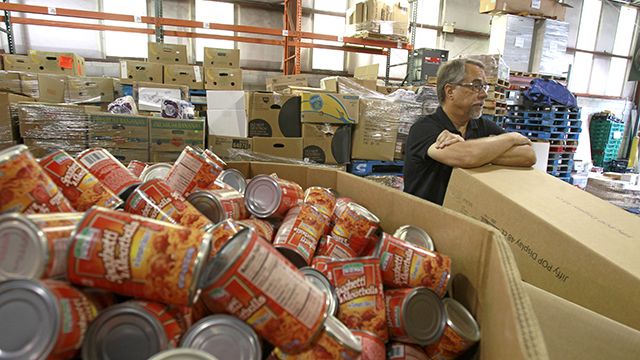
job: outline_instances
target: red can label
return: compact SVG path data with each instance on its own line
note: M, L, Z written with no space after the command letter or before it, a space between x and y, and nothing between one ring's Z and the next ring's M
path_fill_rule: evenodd
M384 293L385 297L387 321L390 337L400 341L411 340L405 329L405 324L403 320L403 304L406 298L414 289L406 288L408 289L398 289L386 290Z
M451 360L455 359L461 355L475 343L471 342L463 338L450 327L447 325L441 338L436 343L423 348L430 359L439 360Z
M217 199L223 210L226 219L231 219L238 220L247 219L249 216L249 212L245 206L244 197L239 191L232 189L220 189L207 191Z
M346 209L342 211L341 215L337 218L331 234L334 237L341 240L349 246L356 254L361 255L365 254L365 252L376 240L375 234L380 224L370 219L362 213L365 209L358 207L347 205Z
M212 241L210 257L215 256L224 245L244 228L243 225L230 219L221 222L214 227L212 231Z
M340 217L342 214L346 209L348 204L352 202L352 198L341 197L336 199L336 204L335 204L333 213L331 217L331 220L332 228L335 223L338 217Z
M250 218L248 219L238 220L237 223L247 227L251 228L259 234L264 239L272 243L274 236L274 226L269 222L265 220L254 218Z
M327 277L329 273L328 269L328 263L333 261L334 259L324 256L315 256L312 261L311 267L315 269L322 273Z
M303 198L304 194L302 189L300 185L294 182L282 179L275 177L281 190L282 197L281 197L279 206L275 212L275 213L270 216L277 217L284 217L289 210L294 207L298 205Z
M387 359L392 360L431 360L423 350L416 346L398 342L393 342L388 347Z
M432 290L442 298L445 294L451 271L451 259L447 256L421 248L385 233L382 238L379 248L376 253L380 259L383 280L385 286L396 288L419 287L423 286Z
M221 277L207 287L204 297L208 308L213 309L219 306L224 307L228 313L232 314L249 324L264 338L287 353L298 353L308 348L322 328L327 312L326 295L310 283L279 253L267 242L254 233L250 232L251 238L245 247L243 253ZM209 301L217 305L209 306Z
M0 207L0 213L21 212L25 214L67 212L75 211L70 203L52 180L46 174L29 151L25 149L7 159L0 161Z
M190 305L196 296L195 289L202 263L209 250L210 237L202 231L162 222L123 212L113 211L101 208L90 209L78 226L69 254L67 277L72 283L106 289L124 295L133 296L169 304Z
M344 360L355 360L360 359L360 352L346 347L342 345L334 338L327 334L324 330L311 348L299 354L291 355L282 352L280 349L276 348L272 354L277 360L333 360L337 359Z
M210 229L213 225L210 220L200 213L194 206L189 203L177 192L171 190L164 180L158 179L152 179L139 186L129 197L125 205L125 211L150 218L169 222L182 225L191 228L206 230Z
M214 182L223 170L222 168L192 148L187 145L170 170L166 179L168 185L179 193L185 198L193 192L197 190L217 189L224 188Z
M379 259L375 258L357 258L346 260L336 260L328 263L327 276L335 288L339 303L338 317L348 328L368 331L381 338L386 342L388 337L383 287Z
M333 214L336 203L336 199L333 193L329 189L315 186L307 188L304 194L304 203L312 205L316 207L320 213L330 218Z
M227 165L225 161L224 161L218 156L214 153L208 149L205 149L202 154L219 167L220 171L222 171L227 168Z
M148 166L149 165L141 161L135 160L131 160L126 168L135 176L139 178L144 171Z
M169 343L169 348L175 348L179 346L179 342L182 336L192 324L190 312L186 313L178 307L153 302L139 301L132 301L132 303L143 308L147 312L153 316L159 321L163 328Z
M80 348L89 323L97 316L97 309L82 292L63 282L51 280L45 280L44 285L55 295L60 313L61 320L55 345L49 356L49 359L65 359L72 358Z
M122 195L123 192L132 186L140 183L140 180L136 177L114 157L107 150L100 148L94 148L86 150L79 154L77 158L79 162L105 186L117 195Z
M385 342L384 340L369 332L357 330L352 330L353 335L359 339L361 343L362 351L361 355L360 360L386 360L386 353Z
M299 254L307 265L309 265L314 254L319 240L322 235L327 224L323 219L321 213L314 207L306 203L301 206L290 210L274 239L273 244L276 248L287 248L292 250Z
M110 208L115 208L122 205L122 200L110 190L103 186L96 177L83 168L77 161L63 150L59 150L41 159L40 164L47 174L60 189L76 210L81 211L85 211L95 205Z
M53 278L65 275L67 264L67 256L71 241L71 236L83 214L79 213L58 213L56 214L48 214L30 215L29 220L36 224L46 237L48 250L48 262L42 278Z
M334 259L349 259L354 258L358 256L347 244L329 235L321 239L316 252L316 256L325 256Z

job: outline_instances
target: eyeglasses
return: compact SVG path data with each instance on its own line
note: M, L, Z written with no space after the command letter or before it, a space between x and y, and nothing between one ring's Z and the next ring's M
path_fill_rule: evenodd
M471 89L476 92L482 92L480 91L488 92L490 87L489 83L484 83L480 81L473 81L475 82L467 83L454 83L454 85L457 85L470 88Z

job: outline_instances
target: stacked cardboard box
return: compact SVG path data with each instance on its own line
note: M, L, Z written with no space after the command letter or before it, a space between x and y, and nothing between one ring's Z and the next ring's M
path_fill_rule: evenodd
M160 63L152 63L140 61L126 61L124 60L120 62L121 83L130 85L137 81L159 83L163 83L164 64Z
M204 48L204 56L205 88L208 90L242 90L242 71L240 68L240 54L238 49L226 49Z
M129 160L134 159L142 161L149 161L149 125L152 118L144 116L135 116L131 115L94 112L89 115L89 126L88 143L90 147L100 147L105 148L112 152L116 157L122 160Z
M480 0L480 13L490 13L494 14L498 13L527 14L533 16L550 18L562 21L564 19L566 11L566 7L558 1L554 0L538 0L534 1L528 0Z
M409 2L405 0L359 0L347 10L347 31L349 35L353 35L361 37L374 37L384 36L399 40L406 40L409 20Z
M183 120L173 119L151 118L149 125L149 133L151 157L151 162L162 162L175 161L186 146L201 148L205 148L205 121L201 119Z
M0 147L7 147L20 141L20 137L17 106L20 102L33 102L32 98L20 95L4 92L0 92Z
M531 72L555 75L562 75L568 72L569 63L566 59L566 51L568 43L569 31L569 23L547 19L536 20L534 30L533 49L531 54L530 69Z
M512 71L528 71L532 44L533 40L533 34L535 19L527 17L512 15L502 15L493 17L491 25L490 42L489 48L493 51L497 51L502 54L506 63Z
M35 72L35 68L32 62L30 57L25 55L21 55L3 54L3 64L4 70L9 71L16 71Z
M266 92L254 92L250 94L249 108L248 137L301 137L300 106L300 97L292 95L281 95L276 93Z
M279 76L266 79L266 90L274 92L280 92L290 86L295 86L308 87L308 81L307 76L302 74L294 75Z
M155 77L165 84L180 85L188 86L189 88L198 90L204 88L203 76L201 67L196 65L189 65L187 50L186 45L168 44L162 43L148 42L148 61L151 63L162 64L163 69L159 69L163 72L162 77ZM149 81L154 82L154 80L148 79L135 79L139 81ZM154 71L158 69L157 65Z
M29 56L32 66L32 70L35 70L35 72L52 74L85 76L85 63L84 58L74 53L62 52L49 52L32 50L29 52Z

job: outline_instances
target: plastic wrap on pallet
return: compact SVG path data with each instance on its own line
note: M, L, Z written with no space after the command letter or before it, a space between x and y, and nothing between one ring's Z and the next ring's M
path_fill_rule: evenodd
M502 55L498 54L493 54L491 55L474 55L464 56L466 58L478 61L484 64L485 68L484 71L487 79L498 79L502 80L509 81L510 73L510 69L504 59Z
M392 175L370 175L364 177L367 179L383 185L402 191L404 190L404 181L402 176Z
M39 139L25 138L24 143L28 146L31 153L37 158L41 158L52 152L59 150L63 150L75 157L78 154L89 147L86 139Z
M568 71L568 63L565 58L569 34L569 23L561 21L547 19L545 20L537 20L534 32L535 33L532 54L531 67L530 71L537 73L557 75L562 75Z
M52 140L56 139L69 140L86 140L89 128L88 116L85 107L76 105L66 104L25 103L21 103L17 105L19 120L20 133L23 138L27 138L41 140Z
M5 91L35 98L39 98L39 91L37 75L30 73L11 71L0 71L0 91Z
M590 193L619 207L626 208L640 208L640 186L624 181L614 180L604 177L589 177L587 183L585 190Z
M489 48L491 52L497 51L502 54L506 63L512 71L529 71L529 64L533 39L534 19L526 17L513 15L500 15L492 18Z

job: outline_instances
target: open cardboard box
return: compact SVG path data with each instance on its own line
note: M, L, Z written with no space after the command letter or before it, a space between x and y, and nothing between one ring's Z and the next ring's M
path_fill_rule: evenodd
M249 177L261 174L277 173L279 177L297 182L303 187L315 185L336 189L340 195L352 198L369 209L382 220L382 228L391 233L400 225L409 224L418 225L430 234L439 250L452 257L453 273L456 277L453 288L454 297L469 308L479 322L482 336L479 347L480 359L547 359L548 355L537 319L522 283L513 256L501 235L495 230L479 222L415 197L352 175L332 169L268 163L232 162L230 166L239 170Z

